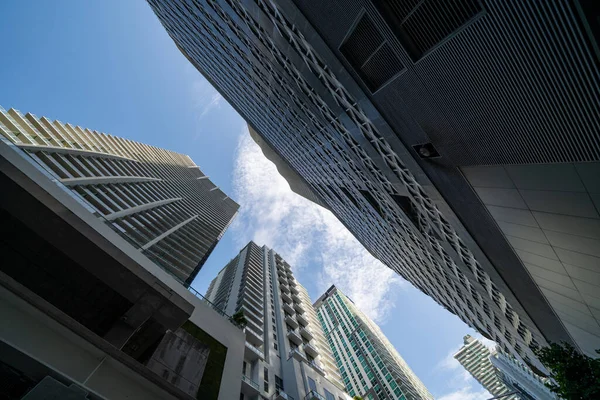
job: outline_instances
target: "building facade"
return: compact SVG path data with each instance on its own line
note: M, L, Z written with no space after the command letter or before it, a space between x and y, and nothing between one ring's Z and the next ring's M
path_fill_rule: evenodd
M55 123L43 129L35 125L49 123L30 116L22 117L14 110L1 115L0 130L10 138L0 135L0 321L0 377L2 398L7 400L61 398L77 399L186 400L191 398L230 400L240 394L245 335L243 330L214 309L193 288L186 288L175 274L147 257L136 244L111 224L131 211L124 206L134 207L133 199L117 196L123 193L141 201L155 195L163 200L167 195L159 178L151 178L149 170L162 167L160 163L145 163L142 157L132 153L125 156L120 146L132 146L160 157L161 153L134 143L80 132L77 128ZM100 207L90 206L106 196L126 212L115 215ZM182 186L180 198L194 192L195 179L185 181L184 176L170 184ZM138 209L144 218L150 218L163 230L170 221L155 220L160 214L145 213ZM164 160L164 168L178 169L176 155ZM85 201L71 187L79 188L95 200ZM138 181L151 179L158 185L145 187ZM77 133L90 142L74 141ZM51 173L49 163L62 172Z
M464 346L453 356L478 382L494 396L506 395L515 391L507 386L499 376L496 369L489 359L492 353L483 343L467 334L464 338ZM518 395L514 394L503 397L503 399L510 400L517 400L521 399Z
M300 174L323 205L330 209L373 255L483 335L497 342L503 350L544 371L529 346L566 341L593 356L600 343L599 307L600 243L598 204L599 119L598 27L591 7L585 3L556 1L535 5L495 0L463 0L454 3L364 0L345 1L261 0L239 2L228 0L167 1L148 0L157 16L182 53L220 92L285 164Z
M359 395L366 400L429 400L434 398L374 322L357 308L354 302L333 285L315 302L314 306L327 340L331 348L345 386L351 396Z
M13 109L6 111L0 108L0 137L20 150L22 155L30 157L43 169L50 179L87 207L90 212L103 221L146 256L187 285L191 283L235 216L239 206L210 181L188 156L110 135L28 114L24 115Z
M545 384L549 378L543 378L535 374L527 366L511 357L497 350L492 352L490 357L490 361L495 368L498 376L511 390L518 392L521 400L557 400L558 398Z
M243 367L241 400L271 399L342 400L347 399L339 374L306 289L295 280L290 265L278 254L265 246L261 247L251 241L240 253L225 266L211 283L205 297L216 307L231 315L241 311L246 319L246 350Z

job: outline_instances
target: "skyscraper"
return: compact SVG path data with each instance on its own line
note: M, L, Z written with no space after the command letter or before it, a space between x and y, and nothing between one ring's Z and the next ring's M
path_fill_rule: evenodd
M240 394L245 335L240 327L212 308L194 289L183 284L191 279L200 260L208 254L211 245L238 208L206 179L186 156L45 119L0 109L0 355L1 397L6 399L41 398L51 395L57 398L101 399L201 399L232 400ZM157 258L163 252L176 259Z
M188 156L110 135L28 114L24 115L13 109L6 111L0 108L0 138L13 144L23 156L31 157L48 177L124 238L142 253L181 281L189 285L216 245L235 216L239 206L216 186L208 178Z
M326 337L332 351L346 388L351 396L358 395L367 400L428 400L434 398L405 362L377 325L358 309L352 300L346 296L333 285L315 302L314 306Z
M148 1L179 49L247 121L262 139L260 144L303 178L321 204L329 208L373 255L489 339L537 370L544 370L529 347L564 340L592 355L600 345L599 303L600 241L597 176L599 172L600 78L597 50L598 30L592 7L584 2L548 2L533 5L497 0L462 0L457 2L353 0L349 1L260 0L241 2L228 0Z
M242 400L251 400L262 398L285 400L289 399L324 400L343 400L347 398L336 366L305 288L295 280L290 265L278 254L265 246L260 247L251 241L244 249L222 269L211 283L205 297L216 307L231 315L241 311L246 319L246 349L243 367Z
M558 396L553 393L545 384L549 378L543 378L535 374L525 365L496 349L491 355L489 359L492 364L495 368L498 376L510 389L517 392L523 400L557 400Z
M508 388L498 375L496 368L491 364L490 357L492 353L483 343L467 334L464 338L464 345L453 357L484 387L494 396L505 395L515 391ZM521 398L517 395L510 395L502 398L508 400L518 400Z

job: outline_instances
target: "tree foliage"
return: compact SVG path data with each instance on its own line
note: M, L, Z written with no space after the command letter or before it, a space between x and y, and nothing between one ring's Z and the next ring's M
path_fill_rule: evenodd
M539 359L548 369L551 373L551 377L557 383L545 383L549 388L561 398L567 400L579 400L600 399L600 359L594 359L579 352L572 346L567 343L560 344L553 343L548 347L536 349L535 352ZM595 351L600 354L600 350Z
M247 324L247 320L242 310L238 311L231 316L231 320L238 325L242 327L245 327Z
M364 399L360 396L357 395L353 397L353 400L362 400Z

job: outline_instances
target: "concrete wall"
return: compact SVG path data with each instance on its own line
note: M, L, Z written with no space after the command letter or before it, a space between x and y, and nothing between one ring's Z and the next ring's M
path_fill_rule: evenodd
M34 364L40 363L52 370L76 383L88 391L108 399L147 400L174 399L178 398L164 390L113 358L105 352L85 340L3 287L0 288L0 341L29 356Z

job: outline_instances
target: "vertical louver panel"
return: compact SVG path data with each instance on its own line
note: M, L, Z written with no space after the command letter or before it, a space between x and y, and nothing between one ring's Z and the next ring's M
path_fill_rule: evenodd
M340 47L340 51L352 66L370 90L373 93L397 74L405 68L389 45L383 38L367 15L363 14L343 43Z
M426 0L418 2L413 0L374 0L374 4L388 23L413 60L417 61L426 53L459 29L483 11L482 7L477 0L457 0L453 1L439 0Z

